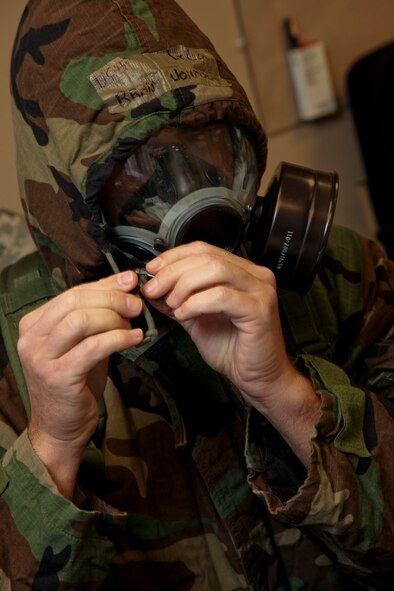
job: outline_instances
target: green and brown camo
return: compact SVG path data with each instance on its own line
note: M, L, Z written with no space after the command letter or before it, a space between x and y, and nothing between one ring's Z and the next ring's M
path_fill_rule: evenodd
M144 350L111 357L98 430L86 450L73 503L61 496L26 436L27 413L20 395L18 368L10 363L11 349L0 340L0 591L90 591L94 590L195 591L358 591L393 589L394 563L394 431L393 427L394 367L394 264L386 260L378 245L339 227L334 227L316 279L306 297L282 291L279 296L288 351L299 368L310 377L323 404L320 419L311 434L311 463L307 472L272 426L263 417L245 407L230 385L206 366L188 337L176 325L168 325L160 338ZM29 227L50 275L61 289L109 273L105 255L107 244L96 197L116 162L153 132L168 124L183 123L194 125L228 117L249 129L264 173L267 141L242 89L210 43L173 0L32 0L26 5L12 53L11 78L20 193ZM34 270L21 277L16 271L3 293L3 328L20 317L35 300Z

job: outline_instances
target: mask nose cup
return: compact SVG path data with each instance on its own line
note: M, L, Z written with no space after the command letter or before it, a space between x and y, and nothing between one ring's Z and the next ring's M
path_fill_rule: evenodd
M325 172L306 168L283 162L278 167L269 185L266 196L257 198L252 217L253 221L250 234L251 246L251 259L258 264L266 266L274 272L278 286L304 294L308 291L313 281L327 241L335 210L338 191L338 175L334 172Z

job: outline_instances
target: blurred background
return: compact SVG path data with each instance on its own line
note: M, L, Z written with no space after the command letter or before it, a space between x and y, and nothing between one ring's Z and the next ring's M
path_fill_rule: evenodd
M381 189L378 198L372 194L372 174L381 180L391 170L384 170L382 157L377 158L380 168L376 174L366 159L365 144L372 146L376 159L378 148L387 156L389 148L385 149L383 134L389 123L377 129L377 124L373 124L374 139L363 140L359 122L381 113L378 92L384 93L377 82L368 82L380 67L382 59L379 50L394 43L394 2L390 0L328 0L322 3L311 0L200 0L178 0L180 4L210 38L218 51L242 83L268 134L268 164L261 188L262 193L279 161L283 160L311 167L337 171L340 178L340 190L335 221L349 226L365 235L382 237L394 234L388 227L380 231L384 218L391 214L390 200L393 192L383 195ZM298 23L302 41L322 41L326 50L329 72L338 106L334 113L328 116L305 121L300 117L287 61L289 46L284 30L283 21L290 18ZM2 84L0 88L1 122L2 120L0 170L2 181L0 208L21 212L16 179L9 93L9 60L15 30L26 0L0 0L0 63ZM360 97L364 102L356 120L355 111ZM364 79L364 61L368 62L367 83ZM368 58L378 54L380 59L377 65ZM394 67L391 61L390 77L394 76ZM349 84L350 71L354 75Z

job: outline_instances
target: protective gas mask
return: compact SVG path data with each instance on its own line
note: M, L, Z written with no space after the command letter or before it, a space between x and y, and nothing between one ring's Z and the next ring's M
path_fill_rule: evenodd
M309 289L324 249L334 212L338 187L337 174L308 169L286 163L280 164L263 197L258 196L258 170L255 152L247 135L241 128L227 122L216 122L200 127L167 127L154 134L121 164L116 169L103 190L102 208L108 225L108 235L115 252L125 258L130 266L140 267L163 251L196 240L201 240L232 252L247 244L250 258L259 265L267 266L275 273L278 286L304 293Z

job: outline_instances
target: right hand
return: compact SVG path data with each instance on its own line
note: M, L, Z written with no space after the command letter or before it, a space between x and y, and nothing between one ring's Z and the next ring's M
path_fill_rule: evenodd
M31 412L28 433L33 447L61 488L66 487L71 495L76 472L86 444L94 432L99 418L98 401L103 393L107 376L108 359L111 354L140 344L144 338L141 329L132 329L129 320L141 314L142 302L138 296L128 293L136 286L138 279L134 272L127 271L93 283L83 284L68 290L22 318L19 327L18 350L30 398Z

